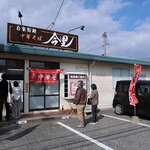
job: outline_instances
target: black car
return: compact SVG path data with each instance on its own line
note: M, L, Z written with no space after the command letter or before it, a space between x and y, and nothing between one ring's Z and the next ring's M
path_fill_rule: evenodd
M129 92L130 80L124 80L120 81L117 81L113 103L114 112L119 115L126 114L134 115L134 106L131 106L129 102ZM146 80L139 80L136 85L135 90L135 94L138 100L138 104L136 106L136 115L139 116L150 117L150 81Z

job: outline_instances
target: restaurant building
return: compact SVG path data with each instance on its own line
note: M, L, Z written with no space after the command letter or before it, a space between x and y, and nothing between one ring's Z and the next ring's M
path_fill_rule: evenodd
M8 23L8 27L7 44L0 44L0 74L7 73L8 79L12 84L16 79L19 83L23 93L22 113L26 114L33 113L44 112L57 111L61 109L70 109L70 104L73 100L77 86L77 81L81 79L84 83L84 88L86 88L89 94L91 91L90 85L94 83L96 84L99 92L99 108L106 107L111 107L116 83L117 80L131 79L134 73L134 64L142 65L142 71L140 79L150 80L150 62L135 60L105 56L95 55L82 53L78 52L78 36L70 34L53 31L27 26Z
M134 64L138 64L142 65L142 71L140 79L150 80L150 62L129 59L117 58L106 56L101 56L81 53L77 53L65 51L60 51L53 49L38 48L29 46L24 46L9 44L3 45L2 43L0 46L0 72L1 74L5 72L8 76L8 79L11 83L15 80L19 81L21 87L23 92L24 98L22 105L22 110L24 114L40 112L44 112L57 111L61 109L69 109L69 103L71 103L73 99L76 88L76 84L78 80L83 80L84 86L90 94L90 87L91 83L95 83L97 85L100 97L99 98L99 108L106 107L111 107L115 89L116 81L120 80L129 79L133 76ZM36 78L35 82L31 81L31 76L32 69L36 69L39 71L46 71L44 70L53 71L58 71L57 77L57 81L48 83L43 81L39 82Z

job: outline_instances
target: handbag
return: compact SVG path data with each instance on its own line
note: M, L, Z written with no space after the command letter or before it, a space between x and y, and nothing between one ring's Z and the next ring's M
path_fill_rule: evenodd
M92 105L92 99L94 98L88 98L87 104L90 105Z
M8 103L12 103L13 101L12 102L12 97L10 93L10 83L8 83L8 92L7 101Z
M92 101L96 95L95 94L93 98L88 98L87 103L88 105L92 105Z

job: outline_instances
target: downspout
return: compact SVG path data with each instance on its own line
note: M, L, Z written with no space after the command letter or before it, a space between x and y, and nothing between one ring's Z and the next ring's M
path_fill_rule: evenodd
M90 65L89 66L89 83L91 87L92 82L92 67L95 63L95 61L92 61L94 62ZM90 94L91 92L91 88L90 89Z

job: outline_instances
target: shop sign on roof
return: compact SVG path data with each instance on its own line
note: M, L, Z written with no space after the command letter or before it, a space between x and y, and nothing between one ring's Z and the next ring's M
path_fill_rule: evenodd
M27 26L16 24L8 23L7 28L7 43L20 44L32 46L38 46L48 48L53 48L63 50L65 50L77 52L78 50L78 37L79 36L70 34L59 32L43 29L38 28L34 27Z

